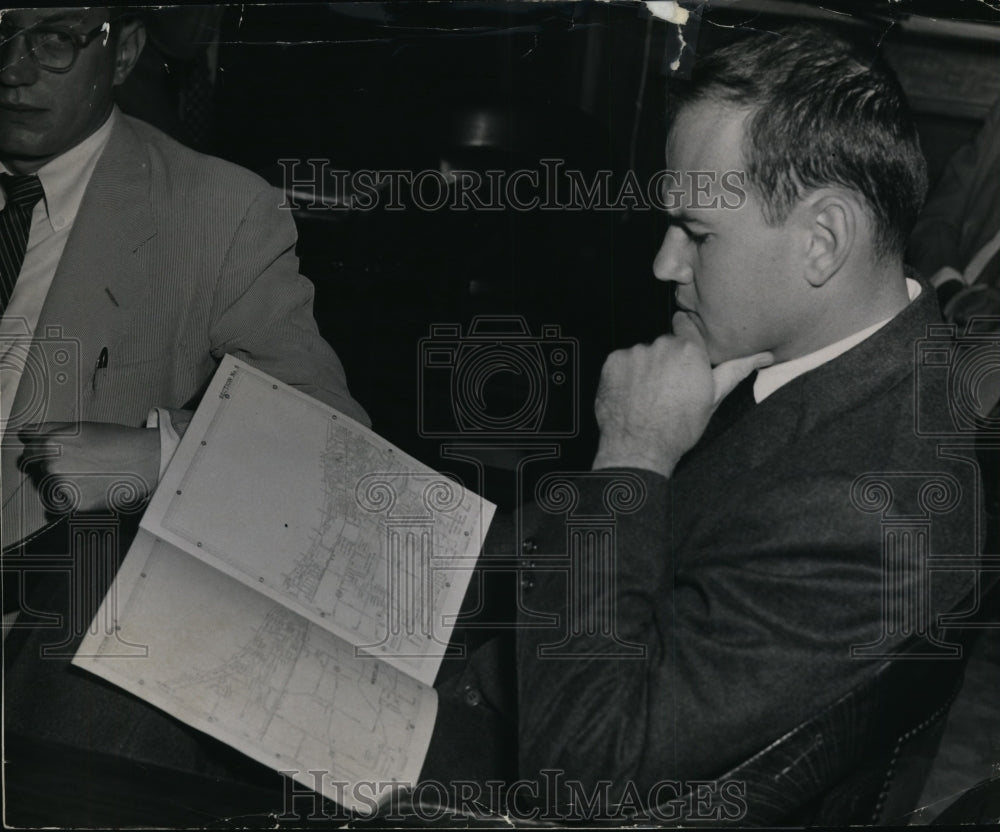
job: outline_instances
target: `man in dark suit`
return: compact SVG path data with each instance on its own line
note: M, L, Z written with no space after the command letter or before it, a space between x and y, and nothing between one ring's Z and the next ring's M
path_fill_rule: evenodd
M515 635L516 692L490 659L503 651L494 645L443 686L441 714L424 775L441 781L473 759L487 778L501 773L542 785L520 790L559 817L573 817L572 792L546 790L544 772L577 781L577 808L606 780L605 802L653 800L658 783L719 777L855 688L907 642L933 630L936 616L957 606L975 582L970 570L937 571L929 591L924 556L980 552L978 468L968 451L941 452L933 433L951 420L948 388L917 366L915 349L941 317L933 289L905 276L902 253L926 189L924 159L898 83L880 62L827 31L797 28L752 37L699 60L689 84L674 87L665 165L675 174L667 207L670 225L653 266L656 278L677 284L674 334L608 357L595 405L601 436L591 473L542 481L536 506L526 511L521 610ZM517 743L488 745L490 720L507 721ZM904 520L925 530L908 544L898 542Z
M39 529L46 517L35 486L48 475L74 480L81 508L102 508L108 477L71 475L81 472L133 473L140 490L155 483L161 461L159 432L142 427L154 407L164 422L170 409L179 428L186 418L176 411L194 404L222 355L229 352L367 423L363 409L351 398L338 357L319 334L312 316L312 286L297 270L294 224L271 187L248 171L192 151L114 108L113 90L126 79L144 47L142 22L101 8L8 11L4 15L3 65L0 69L0 155L6 200L31 199L5 209L5 235L23 234L19 251L4 252L3 297L3 542L6 547Z

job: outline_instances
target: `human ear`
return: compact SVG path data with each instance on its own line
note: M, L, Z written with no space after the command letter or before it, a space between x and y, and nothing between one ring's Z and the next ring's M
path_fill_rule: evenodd
M117 42L117 48L115 60L113 84L117 86L125 82L137 62L146 42L146 30L141 20L129 20L122 23Z
M822 286L841 268L857 242L858 222L861 209L857 202L849 196L838 191L827 190L816 194L807 200L808 244L805 265L805 279L814 287Z

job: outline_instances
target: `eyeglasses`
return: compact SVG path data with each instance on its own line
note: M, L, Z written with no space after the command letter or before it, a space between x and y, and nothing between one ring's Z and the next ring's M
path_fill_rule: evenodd
M70 70L74 64L81 49L85 48L101 33L106 29L108 23L103 23L84 35L63 27L41 25L26 29L0 25L0 50L5 51L11 47L16 38L23 36L29 55L38 66L49 71L62 73ZM11 65L4 59L0 64L0 69L6 69Z

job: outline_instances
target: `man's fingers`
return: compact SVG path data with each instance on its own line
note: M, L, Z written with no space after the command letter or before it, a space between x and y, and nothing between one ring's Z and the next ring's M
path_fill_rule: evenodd
M715 404L717 404L724 398L744 379L754 371L771 365L774 361L772 353L765 352L724 362L712 369L715 388Z

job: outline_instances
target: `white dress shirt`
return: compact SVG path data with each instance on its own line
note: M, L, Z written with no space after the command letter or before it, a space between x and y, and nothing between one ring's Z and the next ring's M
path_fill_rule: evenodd
M5 431L23 371L27 349L33 337L43 307L92 174L105 148L117 117L117 110L113 109L108 119L91 135L74 147L42 166L37 172L45 197L37 203L33 211L24 261L12 295L0 323L0 438ZM5 196L0 191L0 209L6 202ZM0 162L0 172L11 172Z
M759 403L793 379L832 360L869 337L889 322L893 316L891 316L845 338L804 356L759 370L754 385L755 402ZM921 285L916 281L907 277L906 284L910 302L914 301L921 293Z

